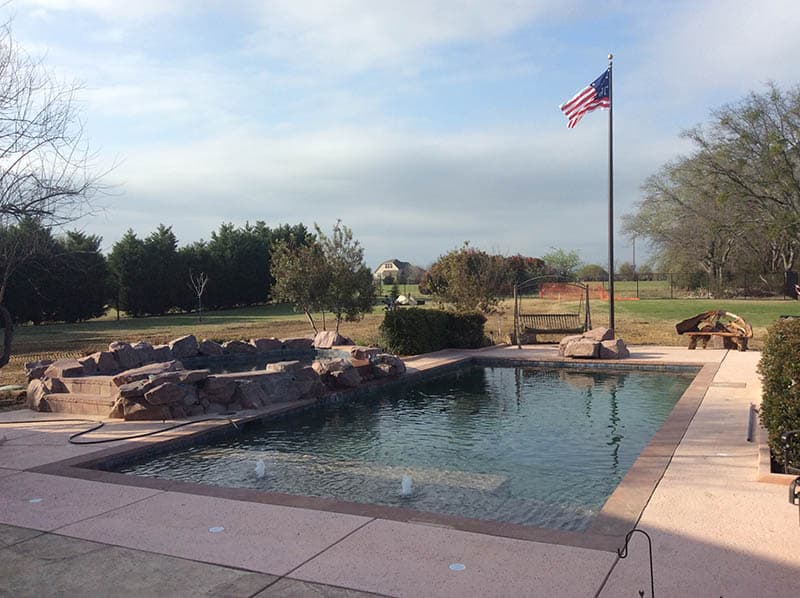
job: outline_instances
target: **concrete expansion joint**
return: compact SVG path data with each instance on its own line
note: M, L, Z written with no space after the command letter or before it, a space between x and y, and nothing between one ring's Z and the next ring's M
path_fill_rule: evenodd
M69 522L63 525L57 527L49 531L49 533L71 537L66 534L58 534L59 530L88 521L102 517L108 514L128 508L132 506L149 500L159 495L165 494L167 490L156 490L154 493L145 497L137 499L107 510L84 518Z

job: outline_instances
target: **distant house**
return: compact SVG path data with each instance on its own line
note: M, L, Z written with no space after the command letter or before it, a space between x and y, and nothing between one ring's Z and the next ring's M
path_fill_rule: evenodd
M408 262L404 262L396 259L391 259L380 263L374 271L373 277L377 281L395 283L407 283L412 284L418 282L425 270Z

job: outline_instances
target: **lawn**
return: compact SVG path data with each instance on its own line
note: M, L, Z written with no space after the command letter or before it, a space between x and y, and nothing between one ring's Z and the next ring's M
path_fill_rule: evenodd
M17 329L13 356L10 363L0 371L0 384L24 383L23 363L37 359L80 356L106 348L110 342L117 340L137 341L144 339L156 345L189 333L219 341L260 337L286 338L307 335L312 331L304 315L296 313L287 305L262 305L253 307L204 313L202 323L195 314L175 314L158 317L116 319L115 314L80 324L55 324L35 326L22 326ZM787 300L771 300L650 299L635 301L619 301L614 304L618 336L633 344L686 345L687 341L675 333L675 323L705 310L723 309L740 315L754 327L754 336L750 347L757 349L762 346L767 327L781 315L800 314L800 304ZM379 343L378 328L383 318L383 309L377 305L373 312L359 322L343 323L341 332L361 344ZM501 305L500 313L489 316L486 326L487 332L495 342L504 342L513 328L513 303L507 299ZM577 302L525 298L524 310L534 312L565 312L577 309ZM592 323L595 327L608 325L608 301L591 300ZM426 307L436 306L430 300Z

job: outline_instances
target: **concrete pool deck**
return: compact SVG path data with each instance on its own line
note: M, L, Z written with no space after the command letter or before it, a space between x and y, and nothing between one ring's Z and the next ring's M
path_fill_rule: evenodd
M649 571L646 542L640 533L632 537L628 559L620 559L613 550L493 535L429 524L217 496L214 492L185 492L158 485L117 484L102 476L71 477L56 474L58 461L99 455L109 447L160 443L160 436L103 445L78 446L67 444L68 435L87 427L83 422L0 425L0 596L73 595L364 596L637 596L640 588L649 595ZM758 443L746 441L749 404L760 402L761 386L755 369L760 353L647 346L632 347L631 361L652 364L712 364L715 371L686 430L652 492L636 526L651 535L657 596L763 596L795 593L800 573L800 528L797 508L788 504L786 484L758 482ZM500 347L480 351L482 358L545 360L557 358L554 346ZM471 357L472 351L447 351L407 360L409 368L421 370ZM165 427L160 422L114 424L98 433L109 437ZM58 419L55 414L16 411L0 413L0 422ZM453 563L465 564L463 571L450 570Z

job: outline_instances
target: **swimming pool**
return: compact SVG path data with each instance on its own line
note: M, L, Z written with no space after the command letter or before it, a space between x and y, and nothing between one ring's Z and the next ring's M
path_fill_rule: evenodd
M119 467L119 472L190 482L397 507L484 520L576 531L585 530L693 379L691 373L673 372L576 370L553 368L474 366L425 381L377 391L366 400L330 406L282 420L268 422L241 435Z

